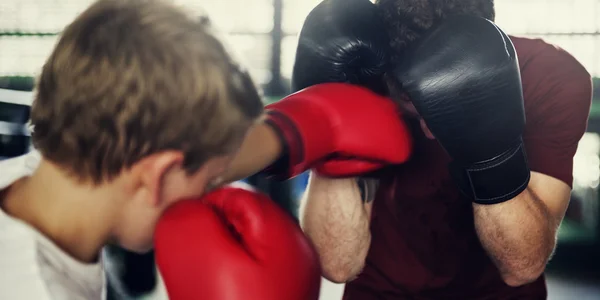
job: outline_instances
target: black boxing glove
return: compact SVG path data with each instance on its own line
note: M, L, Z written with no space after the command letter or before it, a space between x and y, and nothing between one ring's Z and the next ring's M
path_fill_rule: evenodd
M402 85L403 90L410 98L432 133L453 159L450 170L460 189L476 203L485 204L494 204L512 199L526 188L530 178L530 174L522 138L525 120L520 71L514 47L508 36L490 21L478 17L462 16L448 19L425 35L418 43L408 49L402 63L392 73Z
M332 83L346 83L363 86L380 95L387 95L387 89L382 76L390 69L390 45L388 36L378 8L368 0L324 0L311 11L305 20L299 37L292 77L292 86L294 93L319 84ZM275 175L280 178L288 178L305 168L298 168L298 162L309 163L311 154L310 147L322 148L324 144L305 140L302 145L309 148L301 149L289 142L301 132L323 137L323 133L305 128L309 125L313 126L319 122L305 122L303 130L289 130L297 125L289 127L289 121L282 122L282 118L276 116L271 107L267 107L268 121L280 136L284 148L283 155L262 173L269 175ZM340 174L349 168L347 160L356 160L357 156L339 155L339 149L329 154L327 167L321 169L336 170ZM357 87L349 87L345 97L353 97ZM312 104L319 105L325 99L311 97ZM382 167L373 167L380 162L370 166L364 163L363 170ZM366 102L374 101L378 97L368 96ZM298 160L298 156L290 153L302 153L302 159ZM297 165L296 172L290 169L290 165ZM338 103L340 108L344 107L345 100ZM393 112L395 107L391 102L389 109ZM404 152L399 151L394 154L402 156ZM404 140L399 137L393 144ZM382 103L374 106L386 105ZM301 119L309 121L306 117Z
M389 69L389 39L377 7L368 0L325 0L315 7L307 17L302 28L299 38L292 78L293 91L298 91L310 86L322 83L346 83L363 85L378 93L383 94L387 90L381 76Z

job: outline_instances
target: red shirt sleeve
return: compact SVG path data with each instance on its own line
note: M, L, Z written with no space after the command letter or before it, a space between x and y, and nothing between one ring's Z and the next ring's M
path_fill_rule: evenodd
M538 50L521 62L521 71L525 101L526 121L526 127L523 136L531 170L551 176L560 180L572 187L573 173L573 157L577 149L578 143L586 129L592 96L592 85L591 77L582 65L567 52L557 47L547 44L540 40L530 40Z

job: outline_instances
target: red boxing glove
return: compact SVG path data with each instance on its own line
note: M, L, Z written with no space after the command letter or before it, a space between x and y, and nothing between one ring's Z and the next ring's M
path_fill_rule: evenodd
M265 195L240 187L231 186L218 189L197 200L185 200L168 209L159 221L155 235L155 245L156 261L171 300L212 299L219 300L317 300L319 295L321 272L317 254L297 224L271 200Z
M350 158L340 158L336 159L329 159L320 163L318 163L311 169L321 175L329 177L345 177L364 174L374 170L379 169L384 166L380 163L376 163Z
M403 163L409 158L412 144L409 130L403 121L395 103L390 99L381 96L363 87L340 83L326 83L307 88L267 106L268 122L279 134L285 146L287 160L284 164L280 161L267 169L267 173L272 173L288 178L295 176L311 168L318 163L324 167L324 174L331 176L354 176L376 170L386 165Z

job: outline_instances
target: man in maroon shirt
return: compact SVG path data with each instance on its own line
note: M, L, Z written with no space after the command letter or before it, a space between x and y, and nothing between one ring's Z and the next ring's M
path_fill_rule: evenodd
M541 40L511 37L517 52L522 80L526 121L523 137L531 175L527 188L511 200L492 205L482 205L471 202L460 194L448 171L449 156L431 134L410 103L405 103L405 110L420 123L413 132L415 142L412 159L400 166L387 168L378 174L377 179L334 179L311 174L302 216L303 226L320 252L325 277L335 282L347 283L344 299L352 300L385 299L546 299L543 271L555 247L557 230L567 208L572 181L573 157L586 126L591 100L591 76L568 52ZM426 30L449 16L468 14L494 20L493 1L469 0L440 1L422 0L378 0L378 4L390 33L395 54L401 56L405 48L420 37ZM367 202L363 203L356 182L367 187Z
M350 300L388 299L546 299L544 268L555 247L557 230L567 208L572 181L572 163L578 142L585 130L591 101L591 79L585 69L568 53L541 40L511 37L518 57L517 67L512 46L506 46L507 39L493 24L478 17L494 20L494 9L492 0L379 0L377 4L391 37L393 72L388 72L382 58L389 43L382 45L376 30L365 34L365 25L376 27L379 18L369 13L368 0L323 1L309 16L301 34L294 74L298 89L325 82L351 82L379 91L372 74L387 74L391 97L402 104L406 121L411 124L413 143L411 158L388 156L391 145L411 144L404 135L391 132L392 126L381 126L384 115L363 114L363 119L355 118L354 105L341 105L325 96L310 102L312 109L267 107L271 126L261 123L250 131L226 179L242 178L269 165L278 158L289 166L287 175L313 167L300 216L303 229L313 242L320 256L324 277L334 282L347 283L344 298ZM504 160L505 153L467 166L470 173L491 160L496 164L485 167L492 170L517 156L516 164L506 168L478 186L471 181L472 198L459 192L460 178L448 171L449 162L457 163L456 149L467 151L506 135L501 128L519 127L506 121L516 119L523 123L523 108L527 123L516 130L519 148ZM456 132L466 143L475 140L476 145L447 144L454 136L440 138L440 121L433 128L431 115L419 114L411 102L402 100L404 91L426 113L429 99L416 100L415 96L455 97L432 115L455 114L441 128L476 120L481 122ZM414 86L422 77L400 72L405 61L419 66L419 59L440 64L427 66L433 79ZM480 86L464 84L456 89L409 94L410 89L426 89L430 86L451 85L466 78ZM455 24L479 24L491 34L489 47L472 38L483 31ZM423 53L405 50L431 39L431 31L451 33L445 36L438 34L431 44L440 47L419 48ZM376 159L389 166L371 176L340 178L374 169ZM498 187L508 192L486 203L480 193ZM510 72L485 63L508 54ZM341 60L378 62L364 72L351 73L357 66ZM349 103L361 100L349 93L344 95ZM452 73L454 59L465 63ZM516 189L506 190L505 183L520 184ZM453 29L445 31L450 16L454 21ZM326 113L313 112L324 107L333 108ZM523 144L527 156L517 157ZM357 45L364 48L354 53L348 50ZM512 88L506 95L498 91L508 86ZM476 131L480 140L465 136ZM457 110L479 115L456 115ZM376 101L367 101L363 105L376 106ZM480 115L497 120L491 124ZM439 140L434 140L428 124L435 133ZM470 33L462 34L456 28L463 28ZM473 107L487 109L480 114ZM508 106L517 108L506 114ZM517 77L521 76L522 93ZM466 158L479 154L472 151ZM474 98L471 89L480 94ZM378 139L383 134L388 141Z

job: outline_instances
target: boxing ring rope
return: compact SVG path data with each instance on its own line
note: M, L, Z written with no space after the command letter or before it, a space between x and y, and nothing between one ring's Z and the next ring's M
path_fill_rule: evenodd
M31 106L33 99L33 92L2 89L0 87L0 103L10 103L14 104Z
M20 155L26 153L30 147L30 130L28 125L30 108L33 100L33 93L31 92L0 89L0 160Z

